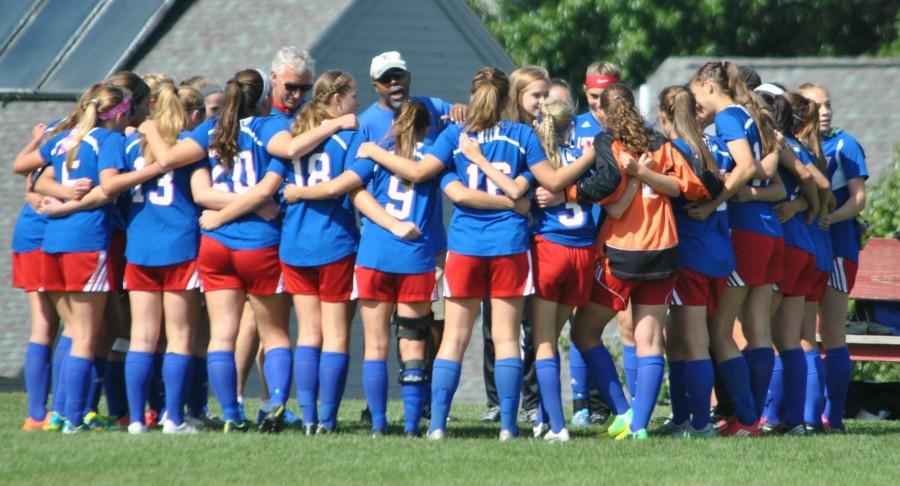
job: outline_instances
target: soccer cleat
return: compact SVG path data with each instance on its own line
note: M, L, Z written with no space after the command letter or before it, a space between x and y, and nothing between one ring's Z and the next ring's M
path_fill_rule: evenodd
M718 435L725 437L760 437L760 430L756 424L750 425L744 425L735 417L731 417L726 422L724 426L718 429Z
M360 414L360 419L364 424L371 425L372 421L371 412L367 405L367 407L362 410Z
M127 430L130 435L140 435L146 433L147 429L145 425L139 422L133 422L127 426Z
M541 423L532 427L533 437L536 438L540 438L550 431L549 425L545 423Z
M62 428L62 433L68 435L72 434L76 434L90 431L90 429L86 423L76 426L67 420L66 420Z
M575 412L572 417L570 422L573 427L588 427L591 423L591 415L589 409L584 408Z
M371 434L371 438L374 439L379 439L383 437L387 434L387 432L383 430L373 430Z
M561 443L570 441L570 436L568 431L566 428L562 428L559 432L555 433L549 430L543 437L546 442L551 443Z
M83 423L85 424L92 430L96 431L100 431L108 429L111 427L111 423L108 418L97 413L93 411L84 416Z
M416 439L421 437L421 433L417 430L413 431L407 431L404 433L405 437L412 439Z
M332 429L331 431L326 425L322 424L318 424L318 425L315 431L315 435L326 435L332 433Z
M50 415L49 414L42 420L36 420L29 416L26 417L22 426L21 430L28 432L37 431L41 431L45 430L46 424L48 423Z
M114 424L114 428L119 429L126 429L130 424L129 425L129 420L130 420L128 415L125 415L115 420Z
M43 427L43 431L52 432L60 431L63 426L65 421L63 417L56 412L51 412L49 417Z
M603 425L603 431L604 429L610 438L616 438L629 432L630 427L633 417L633 413L632 409L628 409L625 413L618 415L610 415L606 422Z
M695 429L689 424L684 431L682 437L686 439L698 439L713 438L718 435L716 429L712 423L708 423L705 427L701 429Z
M480 421L487 423L494 423L499 422L500 418L500 410L499 406L492 406L487 408L482 417Z
M307 424L303 426L303 431L305 436L311 436L316 435L316 430L317 426L314 424Z
M802 437L807 435L807 433L805 424L800 424L789 429L785 428L784 430L784 434L789 436L793 436Z
M261 433L278 433L282 431L284 427L284 417L285 407L282 405L277 405L259 421L258 429Z
M213 429L221 429L225 424L217 417L213 417L205 413L195 415L185 415L184 420L199 430L204 428Z
M179 425L177 425L171 420L166 419L163 422L162 430L163 434L174 435L190 435L197 434L198 430L192 426L186 421Z
M244 420L238 421L229 420L225 422L223 430L225 434L234 433L244 433L249 431L250 425L248 421Z
M615 440L647 440L649 437L647 430L644 428L634 432L627 430L626 432L615 437Z
M784 432L784 428L780 424L771 422L767 420L761 419L758 427L761 435L766 436L779 435Z
M499 436L499 441L501 442L505 442L510 441L516 438L516 436L513 432L509 430L504 429L500 431Z
M664 423L658 428L652 431L650 435L662 437L680 437L683 435L690 423L687 419L682 423L676 423L671 417L666 419Z
M590 414L590 424L604 424L610 415L610 412L606 411L595 411Z
M436 430L429 431L427 435L427 439L434 441L439 441L444 439L446 434L443 429L434 429Z
M537 415L537 408L533 408L527 410L523 409L519 411L518 417L518 421L522 422L533 423L536 421Z
M144 414L145 418L144 422L147 428L153 428L159 425L159 414L156 410L149 409Z

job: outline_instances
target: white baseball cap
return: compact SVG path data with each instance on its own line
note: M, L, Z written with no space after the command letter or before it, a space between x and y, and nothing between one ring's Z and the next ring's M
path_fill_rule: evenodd
M372 60L370 68L370 74L372 79L378 79L386 72L391 69L400 69L407 71L406 63L398 51L388 51L375 56Z
M774 84L770 83L764 83L754 89L755 92L760 93L767 93L774 96L783 96L785 92L782 88Z

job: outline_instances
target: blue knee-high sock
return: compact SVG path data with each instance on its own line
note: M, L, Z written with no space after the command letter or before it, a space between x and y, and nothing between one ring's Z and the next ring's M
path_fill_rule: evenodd
M625 378L628 391L631 398L635 397L636 391L636 383L638 375L638 360L636 346L623 345L623 373Z
M54 351L52 375L53 382L52 386L53 394L53 399L51 409L62 417L65 411L65 381L63 378L64 362L69 354L72 343L71 337L61 336L58 341Z
M125 363L125 378L130 417L130 422L135 422L144 423L144 412L153 369L153 353L132 351L129 351L126 356Z
M669 368L668 378L669 386L669 392L671 400L672 418L673 422L677 424L682 424L690 418L690 411L686 394L685 383L685 361L669 361Z
M783 419L782 414L783 410L785 390L784 377L784 367L781 356L776 356L768 390L764 410L762 415L768 424L777 425L781 424Z
M237 374L234 353L229 351L218 351L214 352L209 352L207 356L207 364L209 380L217 399L222 407L224 420L238 422L240 419L238 408L236 385L237 387Z
M103 385L105 393L109 415L115 418L125 417L128 413L128 406L125 380L124 361L108 361Z
M804 414L804 422L808 425L821 429L822 421L822 416L825 408L824 387L824 379L823 362L818 350L805 351L805 357L807 364L807 383Z
M153 372L151 376L148 394L148 398L149 408L155 411L161 415L165 404L165 390L162 375L162 369L164 353L153 353Z
M99 401L102 393L103 385L107 364L107 360L104 358L94 357L87 398L83 412L84 416L93 411L98 411Z
M404 432L408 433L413 432L418 432L420 419L421 420L427 387L427 375L424 369L404 369L401 374L401 392L403 401L404 415Z
M191 356L173 353L166 353L164 359L162 373L165 386L165 402L167 418L179 426L183 422L184 416L183 412L184 406L185 386L190 377Z
M783 365L783 384L784 396L783 415L785 425L790 428L804 424L804 413L807 373L805 356L801 347L781 352L781 358Z
M51 370L51 355L49 346L36 343L29 341L26 351L23 371L27 393L28 407L28 413L31 418L38 421L43 420L47 413L46 406L49 389Z
M318 385L321 352L319 348L308 346L297 346L294 355L294 376L297 400L302 412L302 420L304 425L314 425L318 423L317 406Z
M824 361L826 406L824 412L832 427L842 428L847 392L849 386L852 370L852 363L850 359L848 347L841 347L827 350Z
M573 402L577 403L583 408L587 408L587 401L589 397L590 389L590 383L588 367L576 345L571 344L569 348L569 357L570 375L572 396ZM583 406L580 402L584 402Z
M322 352L319 370L319 399L321 404L319 412L319 422L332 431L336 426L337 414L343 394L349 360L349 355L344 353Z
M269 389L270 395L270 404L274 407L280 405L284 405L287 401L289 394L291 385L292 365L292 355L289 348L273 348L265 353L264 368L264 372Z
M446 422L451 406L453 398L459 383L461 372L461 363L449 360L441 359L436 359L433 364L431 402L431 417L429 431L440 430L446 430Z
M387 430L387 418L386 420L388 386L387 379L387 363L383 360L365 360L363 364L363 383L368 406L371 414L373 431L381 431L383 432Z
M558 433L565 425L565 420L563 414L561 398L560 369L559 362L555 359L543 359L535 361L535 366L540 396L541 408L549 417L549 424L551 429L554 433Z
M751 393L749 371L745 360L743 356L739 356L719 363L717 367L717 372L720 376L727 390L732 402L735 415L743 425L752 425L756 423L759 417L756 410L752 392Z
M638 362L635 398L633 402L633 418L631 426L631 430L635 432L647 427L658 397L663 378L664 360L663 356L647 356L638 358Z
M500 402L501 424L501 430L507 430L516 435L518 434L517 417L519 403L521 396L521 389L523 377L523 369L522 359L518 357L495 360L494 376Z
M189 387L186 391L186 402L188 410L188 414L193 417L198 417L207 414L208 396L208 388L209 384L208 379L207 362L206 358L202 357L192 356L191 360L190 381Z
M628 410L629 405L624 393L616 371L615 364L611 356L605 347L601 344L582 353L582 355L588 365L590 376L592 381L597 387L603 399L611 408L614 414L619 415L624 413Z
M753 348L748 352L747 362L750 375L750 383L756 409L756 414L761 417L774 365L774 350L770 347Z
M710 399L715 380L712 361L708 359L685 361L684 378L685 393L691 417L691 426L696 430L700 430L706 427L709 422Z
M65 367L63 379L65 382L66 391L65 416L70 423L75 426L80 426L83 422L85 405L87 401L91 378L92 370L94 366L93 360L72 356L70 355L65 361Z

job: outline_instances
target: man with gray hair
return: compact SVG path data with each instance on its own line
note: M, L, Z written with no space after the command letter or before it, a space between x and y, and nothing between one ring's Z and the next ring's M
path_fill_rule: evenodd
M294 46L284 46L276 53L271 66L270 76L272 85L273 104L271 114L291 121L303 103L305 95L312 90L315 77L315 62L307 51Z

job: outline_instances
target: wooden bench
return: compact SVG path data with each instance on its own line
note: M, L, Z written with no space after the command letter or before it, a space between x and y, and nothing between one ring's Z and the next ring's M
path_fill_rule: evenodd
M855 285L849 297L858 301L891 301L900 302L900 239L884 238L871 238L860 254L859 266ZM900 336L854 335L847 334L847 344L853 361L881 361L900 362Z

